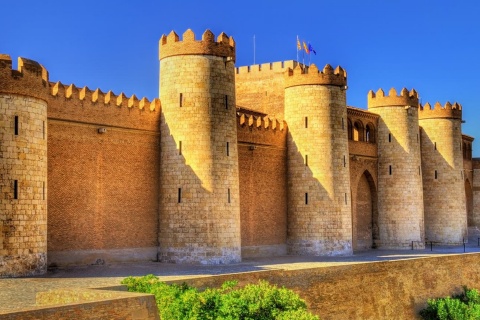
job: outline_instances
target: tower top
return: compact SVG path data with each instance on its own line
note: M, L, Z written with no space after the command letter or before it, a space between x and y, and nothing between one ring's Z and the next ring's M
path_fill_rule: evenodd
M440 118L451 119L457 119L462 120L462 106L456 102L452 105L449 101L443 106L438 102L436 102L433 107L427 102L424 106L420 105L419 110L419 120L426 119Z
M46 100L49 92L48 89L49 83L47 70L41 65L38 62L24 58L18 57L18 70L13 70L11 57L7 54L0 54L0 92L5 93L26 95L41 99Z
M213 33L207 29L203 34L201 40L195 40L195 34L190 28L182 35L182 41L180 41L179 37L173 30L167 35L162 35L159 42L159 58L160 60L167 57L181 55L210 55L224 57L231 61L235 62L235 42L232 36L228 37L223 31L217 38L216 41Z
M405 88L402 89L399 97L395 88L391 88L387 96L381 88L375 93L371 90L369 91L368 96L368 109L387 106L413 106L417 107L419 102L418 101L418 94L413 88L410 92Z
M285 88L302 85L331 85L345 87L347 83L347 75L345 70L339 66L334 70L328 63L323 69L323 71L319 71L319 70L315 64L313 64L309 67L302 67L298 64L294 69L288 68L285 74Z

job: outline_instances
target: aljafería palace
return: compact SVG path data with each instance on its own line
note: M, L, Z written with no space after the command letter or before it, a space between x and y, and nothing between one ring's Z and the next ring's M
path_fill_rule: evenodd
M16 71L8 54L0 57L0 278L44 273L48 266L102 264L106 262L151 260L164 262L218 264L239 262L244 257L283 255L347 255L370 248L423 249L427 240L450 246L460 244L467 235L468 226L480 225L480 159L472 159L472 137L462 134L462 106L456 102L421 104L415 89L369 91L367 110L346 106L347 74L343 68L305 66L293 60L235 68L235 41L223 33L216 37L208 30L198 39L190 29L180 36L173 32L159 41L160 77L160 98L152 100L50 81L48 71L38 62L19 57Z

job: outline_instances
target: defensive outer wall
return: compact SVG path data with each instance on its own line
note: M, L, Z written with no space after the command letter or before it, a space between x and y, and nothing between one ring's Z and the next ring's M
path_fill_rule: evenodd
M47 70L36 62L20 57L16 71L8 54L0 56L0 154L1 173L0 226L0 277L44 273L47 266L101 264L118 261L154 261L218 263L236 262L245 257L291 254L318 255L350 254L355 251L373 248L423 248L426 240L456 245L466 236L466 227L480 224L480 161L472 158L472 137L461 134L461 115L458 104L435 108L419 105L416 91L369 92L367 110L346 106L347 73L341 68L307 66L290 61L235 68L235 41L223 33L216 38L208 29L199 41L189 29L181 38L173 32L160 38L160 98L152 100L50 81ZM447 210L447 202L456 204ZM432 212L443 212L434 218Z

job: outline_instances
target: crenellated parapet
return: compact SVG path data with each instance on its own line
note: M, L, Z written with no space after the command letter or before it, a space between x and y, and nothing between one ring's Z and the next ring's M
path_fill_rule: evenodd
M162 35L159 42L159 56L160 60L167 57L181 55L210 55L224 57L235 63L235 42L233 37L229 37L223 32L218 36L216 40L214 34L209 30L205 31L202 36L202 40L196 40L194 32L189 28L183 35L182 40L180 40L178 35L172 30L168 36Z
M248 127L252 128L268 130L278 130L283 131L285 127L284 121L278 121L277 119L273 119L267 116L263 117L260 117L243 113L237 113L237 120L239 125Z
M456 119L461 120L462 118L462 106L456 102L452 105L449 101L443 106L438 102L436 102L433 107L428 103L419 106L419 120L425 119L440 118L452 119Z
M237 139L239 144L246 144L255 149L258 146L268 146L282 149L286 149L287 130L287 126L285 122L268 116L259 116L241 112L237 112Z
M288 69L294 69L298 65L303 68L305 67L300 63L296 61L292 60L285 61L280 61L268 63L237 67L236 70L236 74L241 74L239 75L248 74L267 73L268 77L272 75L272 73L283 72Z
M139 100L135 95L128 97L123 93L117 95L110 91L106 93L102 92L100 89L92 90L87 87L79 88L73 84L65 85L60 82L52 83L51 84L51 95L54 97L62 97L69 101L69 99L82 101L86 103L101 103L106 105L129 108L136 108L140 110L151 111L158 111L160 108L160 101L157 97L150 102L146 97Z
M285 88L304 85L329 85L345 87L347 83L347 75L345 70L339 66L334 70L328 63L321 72L314 63L309 67L302 67L299 63L294 69L288 68L285 74Z
M387 96L381 88L375 93L371 90L369 91L368 96L368 109L372 108L388 106L418 106L418 94L413 88L410 92L405 88L402 89L400 95L397 95L395 88L391 88Z
M18 57L18 70L12 70L12 61L10 56L6 54L0 54L0 93L15 94L29 96L41 99L46 101L48 96L48 71L41 65L38 62L24 58Z

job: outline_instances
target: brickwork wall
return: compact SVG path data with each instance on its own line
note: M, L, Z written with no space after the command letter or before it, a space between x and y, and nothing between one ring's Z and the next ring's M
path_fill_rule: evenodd
M0 171L2 178L0 182L0 278L6 276L21 276L37 274L46 272L47 246L47 202L46 198L47 182L47 145L46 134L47 106L45 101L36 98L23 96L15 94L0 94ZM17 116L17 125L14 124ZM15 132L17 126L17 135Z
M288 244L289 252L293 254L314 255L324 255L347 254L352 253L352 232L348 144L347 133L347 117L345 92L341 87L324 85L299 85L285 88L285 118L289 126L288 141L288 179L289 187ZM296 74L292 77L302 77L304 74ZM304 117L308 117L307 124Z
M235 83L237 105L241 107L259 111L274 117L280 120L284 119L284 73L289 68L294 68L298 63L292 60L288 61L269 63L259 65L245 66L236 68Z
M394 90L389 94L393 98L390 102L387 97L380 100L387 104L382 106L369 99L369 110L380 115L378 130L378 209L379 237L378 246L385 248L410 248L413 242L415 247L424 248L423 188L421 172L420 145L417 104L408 97L408 92L401 96L397 96ZM401 100L398 105L394 104L397 100ZM409 103L413 105L407 109Z
M160 63L161 76L160 83L162 106L161 133L162 133L161 152L162 165L161 170L159 256L160 261L179 262L224 263L237 262L241 259L239 179L236 123L234 63L215 56L184 55L163 58Z
M320 316L321 320L376 319L420 319L418 312L427 306L427 299L450 296L461 292L464 285L470 288L480 288L480 275L477 269L471 267L480 264L480 253L453 255L370 263L362 263L331 267L326 267L286 270L273 270L189 279L185 282L191 285L202 288L207 287L219 287L225 280L238 280L240 286L263 279L279 286L284 286L297 292L307 303L309 310Z
M48 241L49 263L54 265L73 264L87 264L117 261L122 261L126 258L118 249L136 248L136 252L147 251L141 254L127 256L131 260L156 260L159 182L158 175L160 162L159 155L159 133L108 126L106 134L97 133L98 125L49 119L48 126L48 178L50 187L48 191ZM97 120L109 123L108 116Z
M462 135L462 145L463 163L464 183L466 198L467 224L469 227L474 226L480 226L480 211L475 212L474 207L474 195L473 186L475 182L474 179L474 168L475 159L472 159L471 154L471 147L474 139L470 136Z
M472 190L473 202L472 200L473 209L474 225L476 226L480 226L480 158L476 158L473 162L473 179Z
M461 244L467 237L467 222L465 188L463 168L461 122L461 117L456 119L449 118L429 117L430 110L420 110L421 116L419 123L421 127L421 148L425 230L425 238L431 241L435 241L444 244Z
M286 254L287 216L287 163L286 140L287 128L278 126L274 128L269 123L265 129L265 121L260 121L260 126L256 125L258 121L252 121L249 125L249 118L243 124L239 123L241 119L239 115L237 123L238 149L239 157L241 231L242 258L262 256L282 255Z

